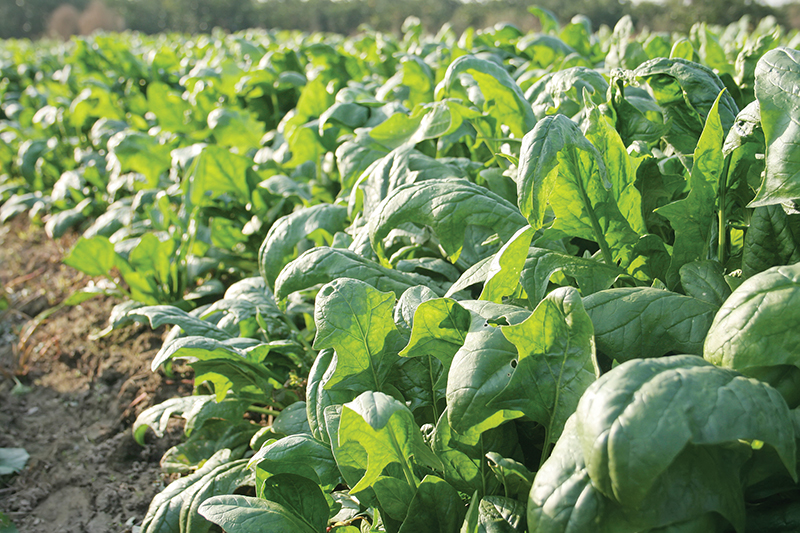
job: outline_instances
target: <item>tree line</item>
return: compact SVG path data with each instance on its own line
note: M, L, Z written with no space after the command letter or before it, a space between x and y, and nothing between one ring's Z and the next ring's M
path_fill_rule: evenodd
M624 14L630 14L639 28L646 27L654 31L687 31L697 20L726 25L748 14L754 21L771 14L789 26L800 26L800 4L790 4L776 9L751 0L668 0L659 3L624 0L491 0L469 2L458 0L242 0L104 0L26 0L3 0L0 4L0 38L68 37L73 34L89 33L95 29L111 30L128 29L150 34L162 32L204 33L216 28L232 32L254 27L292 29L352 34L365 24L379 31L399 31L404 20L411 15L418 17L428 31L435 32L447 22L458 32L468 27L487 27L499 22L510 21L523 30L536 30L536 19L527 11L530 6L536 5L554 12L563 23L578 14L586 15L594 24L613 26Z

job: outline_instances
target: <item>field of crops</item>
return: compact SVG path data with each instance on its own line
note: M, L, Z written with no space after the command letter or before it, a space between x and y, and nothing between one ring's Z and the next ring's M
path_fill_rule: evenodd
M800 530L797 444L800 433L800 56L800 36L768 20L754 27L745 20L725 28L697 24L687 36L635 33L630 18L596 32L585 18L561 25L548 12L532 9L543 30L526 36L509 24L457 35L446 27L433 37L410 19L400 37L368 31L352 37L261 31L203 36L98 35L64 44L0 41L0 222L27 216L55 239L74 230L83 234L64 262L98 280L63 301L76 306L100 294L119 297L105 334L134 321L173 327L152 363L153 372L193 372L194 395L168 400L141 413L132 429L138 442L163 434L171 417L183 417L185 439L162 458L164 472L181 475L153 500L138 532L444 533L567 532L787 532Z

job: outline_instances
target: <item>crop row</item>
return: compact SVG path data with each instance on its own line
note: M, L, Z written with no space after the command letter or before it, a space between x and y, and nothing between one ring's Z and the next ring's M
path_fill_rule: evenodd
M25 213L55 238L74 227L84 233L64 262L99 279L65 300L71 306L103 293L120 296L105 332L132 321L173 326L152 363L153 371L193 371L195 393L149 408L135 421L134 436L142 443L149 429L162 436L171 417L185 418L185 439L161 459L165 472L183 474L154 499L139 531L146 533L229 531L368 533L793 531L800 527L797 444L800 431L800 330L796 316L800 292L800 161L795 147L800 143L800 36L767 21L751 29L746 19L723 29L698 23L688 36L635 33L629 19L594 32L585 17L561 26L548 12L533 8L543 31L525 35L509 24L457 36L447 28L431 37L412 19L400 37L367 31L354 37L258 31L207 36L98 35L63 44L0 42L0 221Z

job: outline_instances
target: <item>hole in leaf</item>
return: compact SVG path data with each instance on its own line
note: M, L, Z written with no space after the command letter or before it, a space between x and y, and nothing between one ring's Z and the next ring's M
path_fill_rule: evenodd
M517 359L513 359L510 364L512 368L516 368L518 364L518 363Z
M334 291L334 289L332 286L328 285L321 290L321 294L323 297L327 297L331 295Z

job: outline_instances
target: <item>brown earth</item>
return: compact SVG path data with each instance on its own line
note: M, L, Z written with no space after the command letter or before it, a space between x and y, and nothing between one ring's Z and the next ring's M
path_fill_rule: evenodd
M25 448L31 456L25 469L14 476L0 476L0 509L25 533L89 532L127 532L141 522L153 497L170 481L161 474L158 462L165 451L180 440L181 429L176 423L163 439L151 438L143 448L132 439L131 424L141 411L168 398L190 392L192 386L184 382L173 383L150 369L150 362L161 345L165 330L153 331L145 325L132 324L95 341L88 337L105 327L110 310L118 302L111 298L95 298L75 307L63 307L38 324L30 318L54 306L92 279L60 262L78 236L73 233L53 242L40 227L30 226L25 215L0 226L0 289L11 307L0 313L0 447Z

